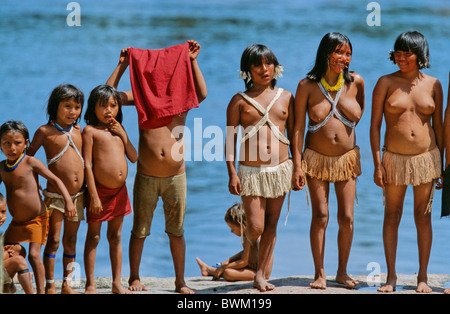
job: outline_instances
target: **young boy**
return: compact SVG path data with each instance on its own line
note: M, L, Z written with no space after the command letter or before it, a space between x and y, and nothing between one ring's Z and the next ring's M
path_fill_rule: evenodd
M149 234L154 211L159 196L155 189L156 185L163 185L165 192L161 193L165 209L174 211L174 215L166 216L166 232L169 237L176 278L175 283L175 290L180 293L190 294L195 292L185 284L184 277L185 255L185 243L183 231L183 225L186 202L186 181L184 155L180 160L179 156L172 156L171 151L177 145L182 145L178 151L184 151L184 145L182 141L182 134L172 135L172 129L185 126L187 111L172 117L172 121L168 125L151 129L140 128L138 162L134 188L134 222L130 240L129 251L130 268L129 289L133 291L148 290L145 286L140 283L139 268L145 239ZM189 55L191 64L196 95L199 103L207 97L207 90L205 81L196 60L200 50L200 45L194 41L189 41ZM120 79L127 67L129 62L128 48L122 50L118 65L106 83L117 88ZM134 105L133 91L121 92L124 105ZM177 199L169 205L168 199Z
M17 244L15 245L8 245L2 248L3 267L0 271L3 271L3 282L0 282L3 287L3 293L14 293L16 290L12 279L17 273L18 277L18 280L26 294L33 294L34 290L31 279L31 275L28 268L28 265L25 259L24 248ZM3 195L0 192L0 227L5 223L7 216L7 210L6 201Z
M6 189L6 196L7 204L12 220L5 234L5 244L12 244L29 242L29 253L28 258L34 272L37 294L44 294L45 271L41 257L41 246L45 244L47 239L49 214L41 197L39 189L38 175L42 176L50 183L57 187L60 194L65 198L65 212L71 219L75 214L75 209L69 193L61 180L46 168L44 164L37 159L26 155L25 151L29 142L29 131L21 121L9 121L0 126L0 144L1 150L7 159L0 162L0 182L4 182Z

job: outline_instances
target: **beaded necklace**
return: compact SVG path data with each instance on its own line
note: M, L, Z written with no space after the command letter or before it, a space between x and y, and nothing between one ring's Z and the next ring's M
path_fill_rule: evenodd
M25 156L25 153L22 153L22 154L13 165L9 165L8 162L8 160L5 160L4 165L4 171L9 172L11 172L16 169Z
M329 91L331 92L334 91L339 91L342 87L344 82L343 78L343 74L342 71L339 75L338 80L335 86L330 86L326 81L324 77L322 77L320 82L321 82L324 87Z

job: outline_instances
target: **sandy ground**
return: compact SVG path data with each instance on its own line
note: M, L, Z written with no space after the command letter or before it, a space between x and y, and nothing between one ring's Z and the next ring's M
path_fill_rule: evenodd
M374 277L375 281L371 281L365 276L352 276L352 278L361 281L357 289L347 289L343 285L336 283L333 276L327 277L327 289L323 290L311 289L309 285L313 280L313 276L294 276L282 278L274 278L269 281L276 286L275 290L262 293L252 287L252 282L229 282L222 280L215 281L208 277L190 277L186 278L186 282L189 287L195 290L197 294L229 294L258 295L281 294L382 294L377 292L377 288L380 284L385 282L386 274L382 274L378 277ZM174 290L174 278L166 278L144 277L141 282L148 288L148 291L142 292L135 292L135 294L176 294ZM416 275L398 274L397 290L390 294L416 294ZM444 288L450 287L450 274L428 274L428 284L433 290L432 294L443 294ZM111 294L111 277L96 277L97 289L100 294ZM77 292L84 293L84 280L81 279L78 287L73 286ZM125 287L128 287L127 278L123 277L122 282ZM17 293L23 293L20 288L20 285L16 284L17 289ZM60 287L61 281L56 280L56 286Z

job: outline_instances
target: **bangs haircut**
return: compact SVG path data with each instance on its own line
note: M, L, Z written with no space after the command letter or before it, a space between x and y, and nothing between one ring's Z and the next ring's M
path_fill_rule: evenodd
M18 133L22 134L25 140L25 141L29 140L29 132L26 126L20 121L15 121L11 120L4 123L0 126L0 140L4 134L8 132Z
M108 102L111 96L115 100L119 107L118 113L115 119L121 124L123 119L122 108L122 101L119 93L114 87L109 85L104 84L96 87L92 90L88 99L88 106L84 116L84 119L87 125L97 126L99 122L95 112L95 107L97 103L104 104Z
M348 44L353 54L352 45L349 38L343 34L336 32L330 32L325 35L321 40L317 51L315 63L311 71L307 74L307 78L315 82L319 82L326 72L329 66L329 56L335 51L343 45ZM346 68L342 71L343 77L346 82L353 82L353 77L351 76L348 68Z
M394 51L390 51L389 58L395 65L396 63L394 55L395 51L408 51L414 53L417 57L417 64L419 69L430 68L429 57L429 50L428 43L424 35L417 31L407 31L399 35L396 40L394 46Z
M50 124L57 119L57 113L59 106L60 102L65 100L72 99L77 103L81 105L81 110L83 109L84 99L84 93L78 88L73 85L69 84L62 84L53 89L53 90L49 97L47 108L48 124ZM78 119L74 122L75 126L81 119L81 113Z
M251 66L258 66L262 64L264 59L269 64L273 64L275 68L279 65L279 63L275 55L271 49L264 45L259 44L255 44L246 48L243 53L241 57L241 61L240 68L241 72L250 73ZM252 79L248 81L244 80L246 89L250 89L253 85ZM273 78L271 82L273 88L275 87L277 80Z

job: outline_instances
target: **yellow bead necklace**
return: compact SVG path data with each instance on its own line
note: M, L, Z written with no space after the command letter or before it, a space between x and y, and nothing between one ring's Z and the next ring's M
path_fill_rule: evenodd
M339 91L342 87L344 82L343 78L343 74L342 71L339 75L338 80L335 86L330 86L326 81L324 77L321 78L321 83L327 90L331 92L335 91Z

